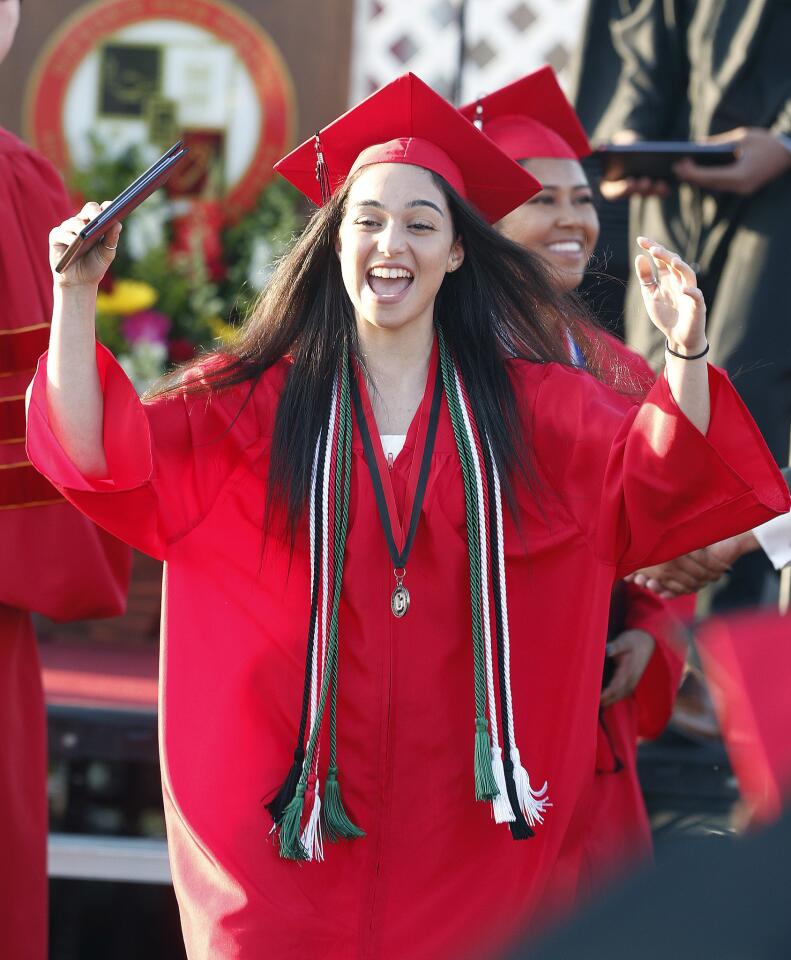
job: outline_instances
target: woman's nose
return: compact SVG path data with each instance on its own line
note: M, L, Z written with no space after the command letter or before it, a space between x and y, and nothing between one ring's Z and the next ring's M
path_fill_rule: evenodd
M556 209L556 220L559 226L579 226L581 223L581 217L579 208L569 200L559 203Z
M380 252L386 255L391 255L403 251L405 247L405 231L399 225L394 222L390 222L383 228L378 237L378 248Z

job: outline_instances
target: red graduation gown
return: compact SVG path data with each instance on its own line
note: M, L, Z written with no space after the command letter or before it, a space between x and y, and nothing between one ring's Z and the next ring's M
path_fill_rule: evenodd
M24 394L39 355L47 343L52 304L52 282L47 258L49 230L68 215L71 206L60 178L50 164L9 133L0 129L0 430L0 729L3 738L0 753L0 932L0 955L17 960L45 960L47 953L47 880L46 867L47 801L46 722L37 650L30 619L33 610L59 620L119 614L123 608L129 569L130 550L82 516L27 462L24 445Z
M745 409L723 374L711 369L713 416L707 438L687 422L661 378L641 407L626 407L586 373L517 361L509 363L523 421L539 470L542 504L519 489L520 530L506 517L505 543L511 611L513 689L521 754L534 781L548 780L554 805L535 839L518 843L491 819L490 806L473 800L473 698L468 561L461 471L447 408L443 403L423 508L405 579L413 602L402 621L389 611L393 575L358 432L355 426L349 528L340 617L338 756L344 803L366 838L327 846L325 862L301 864L281 860L260 801L272 797L290 766L301 700L309 609L308 531L302 529L290 564L288 542L272 529L262 550L261 526L274 416L289 364L284 360L265 373L240 411L246 385L211 397L178 397L141 404L124 374L106 351L98 348L109 478L83 476L67 458L47 423L45 357L33 382L27 446L34 463L91 517L134 545L166 560L161 675L161 755L171 863L190 960L237 958L431 960L455 957L535 917L547 903L567 902L578 882L580 844L557 870L559 852L593 774L605 628L612 582L642 563L674 556L787 509L788 490ZM433 370L425 397L387 482L407 491L431 393ZM680 487L679 478L707 476L707 483ZM565 601L569 581L580 586L573 604Z
M640 738L650 739L659 735L669 720L683 669L685 650L679 617L682 613L678 603L669 604L651 592L632 584L626 584L625 628L643 630L655 639L655 648L645 672L633 694L601 712L597 740L596 769L584 833L585 869L582 886L593 893L630 863L650 858L653 848L650 824L637 771L637 743ZM601 342L608 353L603 356L606 382L632 390L640 397L644 396L657 378L643 357L614 337L602 332Z

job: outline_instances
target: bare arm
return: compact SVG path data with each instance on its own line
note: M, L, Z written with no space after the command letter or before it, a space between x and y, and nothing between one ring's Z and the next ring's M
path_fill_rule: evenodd
M54 303L47 370L48 412L53 431L64 450L80 471L91 477L106 477L107 469L103 443L103 401L95 359L95 308L98 285L113 258L121 227L116 226L85 256L75 262L62 274L55 273L54 266L79 231L101 208L97 203L87 203L79 214L54 229L50 235L50 261L53 268L54 288Z
M706 348L705 324L706 310L702 294L697 286L695 273L680 257L654 241L640 237L637 242L644 252L636 257L635 268L646 308L651 320L666 339L670 348L685 357L701 354ZM666 351L665 375L672 394L680 409L693 425L706 434L710 419L710 401L707 362L706 356L695 359L682 359Z

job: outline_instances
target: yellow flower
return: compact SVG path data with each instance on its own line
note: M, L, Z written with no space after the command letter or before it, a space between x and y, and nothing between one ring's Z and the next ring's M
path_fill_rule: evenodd
M213 317L208 320L208 325L216 339L220 340L224 344L230 344L238 338L240 332L239 328L225 322L218 317Z
M110 293L99 292L97 296L97 310L105 314L116 315L125 315L135 313L150 308L158 298L158 293L150 284L140 281L125 279L116 280Z

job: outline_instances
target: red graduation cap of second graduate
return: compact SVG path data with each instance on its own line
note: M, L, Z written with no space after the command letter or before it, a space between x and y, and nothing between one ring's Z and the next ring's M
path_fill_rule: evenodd
M488 95L461 107L459 112L470 121L481 120L483 131L513 160L536 158L554 158L581 159L591 154L591 147L580 121L559 85L551 66L546 66Z
M540 184L462 116L456 109L413 74L407 73L370 96L319 132L320 147L328 173L332 193L353 173L362 166L385 162L413 164L439 174L490 222L497 221L540 190ZM317 204L322 202L320 184L317 175L317 145L314 137L299 146L275 165L277 171Z

